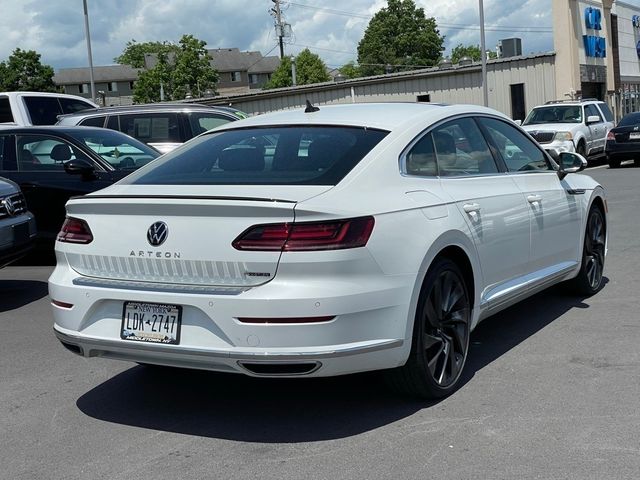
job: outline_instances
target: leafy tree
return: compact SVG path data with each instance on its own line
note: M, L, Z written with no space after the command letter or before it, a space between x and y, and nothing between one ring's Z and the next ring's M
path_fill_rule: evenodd
M356 65L353 61L351 61L339 68L339 72L347 78L349 79L361 77L362 75L360 67Z
M388 5L376 13L369 23L363 37L358 46L358 61L363 75L381 74L385 72L385 65L406 65L419 67L436 65L442 54L444 38L438 31L434 17L426 17L423 8L416 8L414 0L387 0Z
M306 48L299 53L295 58L296 72L296 85L305 85L330 81L331 78L327 71L327 67L320 57ZM286 57L281 60L280 65L272 75L271 79L262 87L265 89L287 87L293 85L292 76L292 61L290 57Z
M263 89L271 89L276 88L289 87L293 85L292 80L292 62L291 57L285 56L280 62L280 64L276 70L272 74L270 80L263 85Z
M475 45L466 46L459 44L452 49L451 55L451 59L452 63L459 63L459 60L464 57L468 57L475 61L481 61L481 50L479 46Z
M205 48L206 43L190 35L183 35L177 45L167 42L152 42L138 43L134 40L128 42L122 54L114 59L117 62L127 64L137 68L145 68L145 55L153 55L156 61L154 67L141 71L134 87L134 102L139 103L160 102L160 96L161 86L164 91L164 97L166 101L184 99L188 90L196 96L208 89L214 90L218 81L218 73L211 64L212 59Z
M41 55L32 50L23 50L16 48L6 61L0 62L0 91L37 91L41 92L54 91L58 91L53 81L54 71L52 67L48 65L43 65L40 61Z
M129 65L135 68L145 68L145 56L150 54L155 55L172 52L175 54L178 50L178 46L174 44L165 41L161 42L156 41L139 43L134 39L133 39L127 43L122 54L114 58L115 63Z
M451 58L452 63L459 63L459 60L464 57L468 57L475 61L481 61L481 50L479 45L475 45L464 46L463 44L459 44L452 49ZM497 58L497 54L492 51L488 51L488 59Z
M183 35L179 43L179 50L176 55L175 68L172 75L173 85L172 95L174 99L184 98L186 92L190 90L199 96L207 89L215 90L215 87L218 81L218 73L211 65L211 57L205 48L206 42L199 40L192 35Z

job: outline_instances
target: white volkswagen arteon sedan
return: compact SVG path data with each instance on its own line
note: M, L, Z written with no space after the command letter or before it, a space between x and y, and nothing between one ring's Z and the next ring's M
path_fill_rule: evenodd
M230 123L195 139L104 190L67 202L67 217L56 242L57 265L49 281L57 337L69 350L86 357L98 356L144 363L242 373L255 376L327 376L384 369L401 389L425 397L442 397L456 389L467 356L470 333L479 321L520 300L561 281L570 281L581 295L594 294L601 286L607 243L607 207L604 189L590 177L578 173L587 163L577 153L562 153L558 165L525 133L504 115L483 107L428 104L362 104L316 107L270 114Z

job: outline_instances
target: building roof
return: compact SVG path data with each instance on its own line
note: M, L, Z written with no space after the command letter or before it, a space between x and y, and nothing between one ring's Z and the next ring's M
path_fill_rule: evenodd
M97 66L93 68L95 82L131 81L138 79L138 72L142 70L131 67L127 65L111 65L109 66ZM57 85L74 84L87 83L89 78L89 69L85 67L83 68L73 68L61 69L54 75L53 80Z
M209 55L212 57L215 68L220 72L241 71L247 71L250 73L269 73L275 71L278 67L280 63L280 59L276 56L263 57L260 51L252 51L242 52L237 48L218 48L208 50Z

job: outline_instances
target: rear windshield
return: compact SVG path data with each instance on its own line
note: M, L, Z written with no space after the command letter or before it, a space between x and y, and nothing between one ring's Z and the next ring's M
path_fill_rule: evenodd
M158 161L125 179L122 183L153 185L175 184L194 185L335 185L355 167L389 132L379 130L354 127L318 126L288 126L282 127L248 128L218 132L201 136L162 157Z
M640 124L640 113L631 113L622 118L620 122L619 121L618 126L629 126L636 125Z

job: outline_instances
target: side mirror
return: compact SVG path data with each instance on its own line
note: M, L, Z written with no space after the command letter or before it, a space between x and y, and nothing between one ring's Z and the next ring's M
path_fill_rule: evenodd
M518 119L513 121L515 122L514 123L519 126L521 126L523 122L521 121L523 120Z
M64 169L66 173L73 175L80 175L84 178L93 178L95 173L95 169L94 165L90 162L84 159L76 158L68 161L64 163Z
M559 154L558 165L559 163L558 175L561 181L568 173L575 173L579 172L583 170L587 167L587 160L583 157L576 153L567 152L563 152Z
M592 115L587 117L587 124L598 123L601 121L600 117L596 115Z

